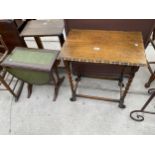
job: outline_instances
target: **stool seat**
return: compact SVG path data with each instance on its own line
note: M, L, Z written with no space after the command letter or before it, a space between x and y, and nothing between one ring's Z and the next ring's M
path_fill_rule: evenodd
M23 69L27 69L31 70L47 72L51 71L52 68L56 59L57 58L60 51L47 50L37 49L30 48L16 47L8 57L3 61L2 65L6 67L11 67Z

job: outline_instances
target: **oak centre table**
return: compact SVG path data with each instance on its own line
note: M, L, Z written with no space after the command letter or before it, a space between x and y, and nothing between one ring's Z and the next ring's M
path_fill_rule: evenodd
M124 101L135 74L139 67L147 65L146 60L143 42L142 35L140 32L133 32L115 31L93 30L84 30L74 29L70 31L68 36L62 48L60 55L64 61L70 84L72 94L71 101L75 101L77 97L84 97L89 98L109 101L118 102L120 108L125 108ZM90 64L102 65L103 69L109 65L113 67L114 71L121 67L122 68L120 73L117 77L111 72L113 71L108 71L105 75L99 78L109 79L113 80L117 80L120 88L120 99L105 98L107 97L90 96L82 94L78 94L76 91L78 87L78 83L84 75L80 75L80 72L76 73L77 77L73 83L72 75L71 73L75 71L71 69L71 65L75 63L82 63L92 65ZM126 85L123 84L124 77L128 78L128 81ZM80 70L85 68L79 68ZM123 89L124 86L124 91Z

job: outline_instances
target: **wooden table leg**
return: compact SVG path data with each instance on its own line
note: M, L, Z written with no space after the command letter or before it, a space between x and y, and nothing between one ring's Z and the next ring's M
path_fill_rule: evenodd
M54 76L53 72L52 70L51 77L53 82L55 89L54 87L54 92L53 101L57 101L56 100L58 93L58 87L57 89L58 85L57 87L57 82Z
M22 80L16 94L15 101L19 101L18 100L20 96L24 85L24 82Z
M125 65L122 69L121 74L119 79L118 86L123 87L124 87L123 80L124 76L124 72L126 68L126 67Z
M70 100L72 101L76 101L76 93L74 87L72 76L71 70L70 67L70 62L68 61L64 61L65 66L68 77L71 90L72 96Z
M54 89L54 94L53 101L56 101L58 95L59 89L64 80L64 77L61 78L56 80L53 73L51 73L51 77L55 88Z
M64 76L60 78L59 76L58 69L58 64L56 61L56 65L55 63L53 70L54 72L50 73L52 74L51 77L53 81L55 87L54 92L53 102L54 100L55 102L58 95L59 89L65 78ZM55 80L54 74L55 71L56 78Z
M153 33L152 39L154 42L155 38L155 30L154 28Z
M36 42L39 49L43 49L44 48L41 40L40 37L34 37Z
M65 39L64 41L64 37L63 33L57 37L59 37L59 39L61 47L63 46Z
M124 67L123 68L121 72L121 75L120 76L118 86L119 84L120 90L120 101L119 103L121 103L121 107L119 104L120 109L121 108L125 108L125 105L122 105L124 104L120 102L125 102L123 101L122 100L123 97L124 93L123 95L123 90L122 90L124 86L123 82L124 74L124 73L126 66Z
M29 99L32 93L32 89L33 85L31 84L27 84L28 94L27 98L28 97Z
M136 67L132 67L131 70L130 77L129 75L128 83L127 83L124 91L120 99L119 107L121 108L125 108L126 106L124 104L124 100L127 94L131 84L135 75L136 69L137 71L137 67L135 68Z

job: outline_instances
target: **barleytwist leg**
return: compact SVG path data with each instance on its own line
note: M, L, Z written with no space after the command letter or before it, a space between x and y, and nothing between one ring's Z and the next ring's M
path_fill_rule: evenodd
M125 104L124 106L123 102L124 104L123 93L122 91L124 86L123 81L124 72L126 67L126 66L122 68L121 74L119 79L119 83L118 84L120 88L120 96L119 107L121 108L125 108Z
M120 99L119 107L121 108L125 108L126 106L124 104L124 100L127 94L129 89L134 77L136 69L134 68L136 67L132 67L131 69L131 73L129 79L128 78L128 83L127 83L124 91Z
M67 73L69 81L69 82L71 89L72 97L69 99L72 101L76 101L76 93L74 87L72 76L71 74L70 63L69 61L64 61L65 66Z

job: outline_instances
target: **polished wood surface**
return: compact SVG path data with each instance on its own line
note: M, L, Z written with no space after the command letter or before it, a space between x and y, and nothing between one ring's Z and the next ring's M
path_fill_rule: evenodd
M65 27L67 35L68 35L68 31L69 33L71 29L81 29L100 30L117 31L135 31L142 32L143 39L145 48L146 48L149 42L150 37L155 23L155 19L66 19L64 20L65 26Z
M82 62L98 63L109 64L113 64L135 66L142 66L146 65L146 60L143 43L142 36L140 32L132 32L114 31L92 30L83 30L73 29L75 30L71 30L65 43L61 51L61 55L60 55L64 60Z
M32 20L28 22L26 26L21 33L20 36L25 37L43 36L61 35L63 31L64 25L63 20Z

